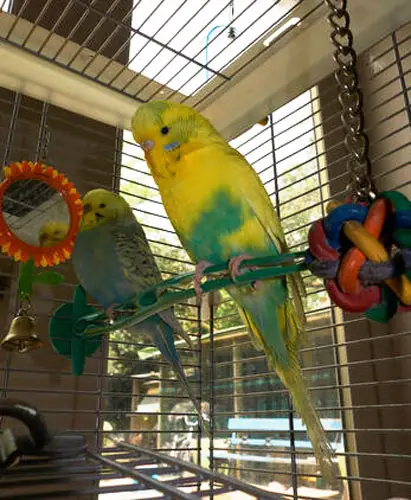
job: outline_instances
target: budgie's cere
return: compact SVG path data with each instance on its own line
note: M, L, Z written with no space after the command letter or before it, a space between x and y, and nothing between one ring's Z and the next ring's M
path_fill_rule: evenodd
M241 261L249 255L255 256L287 252L287 247L281 226L271 202L258 176L242 155L229 146L210 123L196 111L184 105L163 101L152 101L140 106L132 118L133 138L144 148L146 160L159 187L165 209L185 249L197 264L195 286L199 290L202 272L208 265L228 261L234 279L240 272ZM298 360L298 350L303 332L304 314L300 296L304 292L299 275L291 278L272 280L241 287L232 286L228 290L235 301L256 345L264 349L269 363L276 371L292 395L295 406L307 426L309 437L322 472L330 481L334 481L336 471L326 437L309 396Z
M68 225L62 222L54 221L46 221L42 226L39 232L39 245L42 247L49 247L55 245L59 243L64 239L67 234L69 228Z
M107 309L117 304L133 305L136 296L147 288L161 281L161 275L142 228L135 218L131 208L121 196L103 189L97 189L87 193L83 200L83 215L80 230L76 239L72 257L75 272L83 288L95 298L100 305ZM170 309L155 315L131 328L148 334L166 359L170 362L177 376L187 391L201 419L202 415L197 401L187 381L175 347L174 334L181 336L191 345L191 341Z

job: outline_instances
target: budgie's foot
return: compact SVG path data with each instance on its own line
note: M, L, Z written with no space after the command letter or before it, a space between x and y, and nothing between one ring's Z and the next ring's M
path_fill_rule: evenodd
M193 282L194 288L197 296L200 300L200 298L203 292L201 288L201 283L202 279L204 276L204 271L208 268L214 265L207 261L201 261L195 266L195 270Z
M240 268L243 261L248 260L254 258L247 254L242 254L232 258L229 262L228 266L231 278L235 283L238 276L244 274L245 270ZM254 290L260 289L263 281L254 281L251 285ZM255 270L258 268L249 266L249 270Z

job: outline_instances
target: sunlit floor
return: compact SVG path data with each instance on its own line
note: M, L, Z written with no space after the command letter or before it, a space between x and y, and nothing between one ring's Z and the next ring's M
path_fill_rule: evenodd
M99 494L99 500L138 500L148 498L161 498L163 495L152 490L146 490L144 491L137 491L118 493L119 492ZM331 499L340 494L338 491L320 489L308 487L298 488L298 496L316 499ZM118 486L127 486L135 483L132 479L125 478L123 479L117 479L100 481L100 487L107 488ZM224 493L214 497L223 500L246 500L255 498L242 492L234 492ZM268 491L286 495L293 495L293 488L285 488L281 483L273 482L268 485L269 486L262 488ZM190 488L181 488L182 491L189 493L197 490ZM209 488L208 483L204 483L204 489Z

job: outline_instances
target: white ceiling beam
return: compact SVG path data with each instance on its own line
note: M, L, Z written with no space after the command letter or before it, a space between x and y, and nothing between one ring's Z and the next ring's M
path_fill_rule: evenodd
M280 43L267 50L262 57L257 58L235 77L201 104L200 109L222 133L228 140L237 136L269 113L325 77L333 71L332 48L329 40L330 28L325 18L327 11L323 9L324 16L314 20L311 25L296 29ZM32 26L27 20L19 20L13 32L12 44L0 41L0 85L108 124L126 129L130 128L130 118L139 104L136 100L91 80L109 60L99 55L87 71L89 78L83 78L74 71L66 69L47 60L62 46L64 39L54 34L47 41L45 57L39 57L18 47ZM411 19L411 0L350 0L349 5L356 50L361 52ZM29 40L28 49L35 51L50 32L37 26ZM0 36L5 36L14 19L13 15L1 14L0 19ZM69 41L59 58L63 65L80 46ZM94 54L88 49L82 49L75 70L80 70ZM132 78L136 74L127 68L118 86ZM121 67L120 63L112 62L105 81ZM148 95L159 85L152 82L152 87L147 89ZM140 75L144 82L149 80ZM137 86L142 87L140 79Z
M0 86L10 89L49 103L107 124L129 129L132 110L136 108L136 101L129 97L124 96L97 83L91 82L72 72L60 68L21 49L2 43L0 47Z

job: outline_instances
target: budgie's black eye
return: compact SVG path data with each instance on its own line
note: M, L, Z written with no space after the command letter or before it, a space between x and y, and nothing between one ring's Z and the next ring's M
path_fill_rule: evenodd
M106 207L106 204L105 203L101 203L99 206L99 208L101 208L102 209Z
M163 126L165 127L162 127L161 132L162 135L167 135L169 131L169 128L167 126Z

